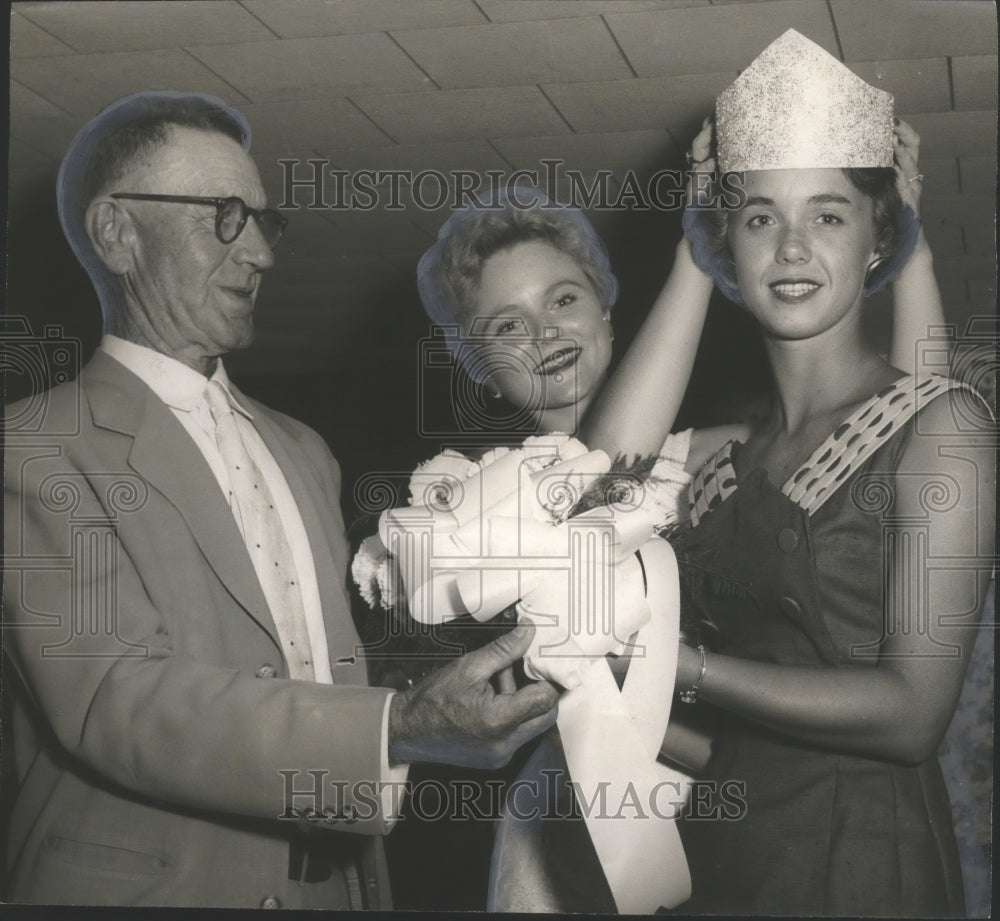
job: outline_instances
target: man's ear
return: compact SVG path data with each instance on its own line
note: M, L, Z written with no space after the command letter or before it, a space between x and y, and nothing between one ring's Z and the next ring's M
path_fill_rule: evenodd
M133 256L134 226L129 215L117 202L107 198L96 199L88 208L85 217L86 232L96 253L109 270L115 275L120 276L126 274L133 265Z

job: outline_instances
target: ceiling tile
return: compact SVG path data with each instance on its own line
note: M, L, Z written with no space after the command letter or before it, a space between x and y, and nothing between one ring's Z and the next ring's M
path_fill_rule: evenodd
M166 89L214 94L233 104L245 102L245 98L182 50L155 50L150 51L43 58L33 58L12 62L12 77L60 107L75 114L91 117L107 104L128 94L151 89Z
M838 47L826 4L820 0L776 0L755 5L750 16L743 7L734 5L624 14L608 14L605 18L639 77L649 76L714 73L743 69L769 44L789 28L795 28L833 54L838 55Z
M36 4L13 4L10 22L10 50L11 60L39 56L64 55L74 53L72 48L68 46L20 14L19 9L30 10Z
M995 109L990 111L964 112L947 112L924 114L912 114L906 119L921 136L921 155L934 157L955 156L996 156L997 124L997 113Z
M274 37L272 33L240 5L229 0L173 0L169 3L149 2L145 0L117 0L113 3L83 0L79 2L45 3L23 10L30 19L80 52L125 51L173 48L200 41L210 34L216 42L245 42Z
M988 284L993 282L996 277L996 261L991 255L962 255L934 259L934 271L936 276L943 280L956 279L970 279L985 280Z
M946 111L951 109L951 94L947 58L941 57L913 60L883 60L872 62L851 62L849 66L860 77L872 85L892 94L895 98L895 112L904 116L908 113Z
M452 172L458 170L468 170L507 169L507 163L487 142L461 142L418 145L396 145L387 147L350 149L337 151L332 158L337 167L354 171L363 170L407 170L415 173L424 170L438 170Z
M304 156L325 155L327 151L345 147L372 146L393 143L363 114L343 97L319 100L253 104L239 107L250 123L253 134L253 150Z
M30 145L49 157L61 160L71 142L85 122L84 119L67 117L30 119L18 117L11 122L11 136Z
M928 224L940 223L963 226L973 224L990 224L995 222L996 199L990 194L955 193L951 194L924 194L921 200L921 217Z
M485 22L485 17L471 0L421 0L420 4L409 0L338 0L334 2L304 2L300 0L243 0L243 5L276 33L284 38L313 37L395 29L428 28L479 23Z
M995 226L980 224L964 226L961 230L965 252L971 255L996 255L996 237Z
M8 170L13 171L22 171L36 168L43 164L57 165L59 160L50 154L44 153L12 136L9 140L8 153ZM12 201L14 190L13 177L9 179L8 193ZM7 207L12 208L10 200Z
M716 96L738 76L736 70L725 73L566 84L544 84L543 89L572 127L578 132L592 132L667 127L685 124L699 114L705 115L712 111Z
M631 75L630 69L605 25L598 17L547 22L498 24L393 32L393 36L431 77L443 88L508 85L522 85L544 81L570 81L592 79L621 79ZM504 53L496 54L498 48L504 48Z
M675 9L707 5L710 0L575 0L571 3L564 0L479 0L479 5L493 22L548 19L594 15Z
M923 187L924 193L940 194L945 193L955 193L960 192L958 166L958 161L955 157L931 158L920 156L919 161L919 171L924 176Z
M959 165L962 192L988 194L995 190L997 174L997 162L995 157L974 157L970 156L960 158Z
M563 120L537 87L507 87L501 88L446 90L419 94L359 95L353 99L385 132L400 143L418 143L504 136L552 134L568 130Z
M866 0L831 0L831 7L846 61L892 60L956 54L996 54L997 42L996 9L994 4L976 0L881 0L877 3Z
M427 79L399 47L384 32L358 35L295 39L235 45L195 45L188 48L189 52L255 102L292 99L313 99L355 92L401 92L430 86Z
M995 268L991 275L983 275L967 278L970 301L973 305L981 305L984 309L984 315L988 318L995 318L995 310L997 301L996 276Z
M10 101L11 111L17 113L19 117L30 118L59 117L68 114L31 90L11 80L10 85Z
M960 56L952 58L952 74L955 96L955 108L960 110L996 108L998 101L998 63L996 54L979 56Z
M545 165L539 166L542 159L558 159L562 161L561 169L578 170L588 175L600 170L616 173L632 170L639 174L661 165L665 166L677 157L677 150L669 133L664 130L649 130L595 134L496 139L496 148L517 168L539 170L540 180L547 175Z

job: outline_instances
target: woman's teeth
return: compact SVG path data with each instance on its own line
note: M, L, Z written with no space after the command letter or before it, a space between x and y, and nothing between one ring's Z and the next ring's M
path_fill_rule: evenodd
M817 284L809 282L797 282L795 283L777 283L771 286L774 291L780 295L788 297L800 297L811 293L821 287Z

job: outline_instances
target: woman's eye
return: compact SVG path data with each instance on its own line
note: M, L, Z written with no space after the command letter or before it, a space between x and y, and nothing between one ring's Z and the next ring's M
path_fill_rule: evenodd
M750 218L747 222L747 227L761 227L770 225L773 221L770 215L764 214L759 214Z
M843 221L838 215L830 213L823 213L818 217L818 222L825 225L839 225L843 223Z
M557 307L567 307L577 301L577 296L574 294L568 293L560 296L555 302Z
M495 330L498 335L504 335L519 331L520 327L520 321L515 318L508 318L499 322Z

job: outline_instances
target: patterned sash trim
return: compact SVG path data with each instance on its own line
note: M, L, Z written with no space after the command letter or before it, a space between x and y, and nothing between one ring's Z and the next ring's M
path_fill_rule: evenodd
M904 426L913 415L942 393L957 388L972 389L959 381L932 374L921 374L902 378L869 399L834 431L809 458L784 484L781 491L811 516L830 498L855 470ZM731 456L734 441L722 447L695 475L689 487L691 523L696 526L705 515L724 501L738 487Z
M736 489L737 484L735 470L732 463L731 454L734 442L730 440L711 458L701 468L695 475L689 487L690 505L690 517L692 526L697 526L701 518L716 507Z
M782 492L812 516L867 459L890 439L921 409L938 396L951 389L967 386L955 380L931 374L921 374L900 379L871 398L838 427L797 471L784 484Z

